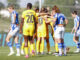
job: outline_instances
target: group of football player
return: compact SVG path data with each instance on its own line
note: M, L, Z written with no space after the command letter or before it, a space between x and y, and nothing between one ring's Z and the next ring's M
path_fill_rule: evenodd
M8 45L10 49L10 53L7 55L10 56L14 54L14 49L13 51L12 45L10 39L10 38L14 37L14 40L16 44L16 48L17 52L16 56L20 56L20 43L18 41L19 37L19 33L23 35L24 39L24 40L21 47L21 53L23 56L25 51L25 58L28 58L29 56L29 51L30 49L30 54L33 56L41 54L43 55L44 53L44 42L46 39L47 49L47 53L50 54L51 54L50 50L49 35L49 30L51 30L51 32L55 45L55 52L57 53L53 53L53 55L58 56L64 56L62 55L66 56L67 49L64 43L64 38L65 28L68 23L68 21L66 17L65 16L56 5L52 7L54 8L51 9L51 13L50 10L50 8L48 7L46 8L42 7L39 11L39 8L38 7L33 10L32 8L32 4L30 3L28 3L26 7L26 8L25 12L24 10L21 16L21 22L19 26L18 12L16 12L13 5L10 5L8 8L9 13L10 11L11 17L11 24L10 29L7 35L6 39L7 45ZM80 28L79 29L80 25L80 19L78 15L77 16L77 11L72 11L71 14L74 19L74 26L72 30L72 34L74 31L74 35L73 39L74 41L77 45L77 50L74 52L79 53L80 51L80 44L79 40ZM36 38L36 44L35 46L35 41L34 41ZM51 29L48 28L48 26L50 27L51 25Z

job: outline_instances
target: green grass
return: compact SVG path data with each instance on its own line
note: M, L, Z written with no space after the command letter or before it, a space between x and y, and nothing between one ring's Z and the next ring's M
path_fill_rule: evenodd
M32 57L31 56L27 59L23 57L25 56L16 57L15 54L12 56L8 57L7 55L9 52L9 48L7 47L0 47L0 60L79 60L80 58L80 53L76 54L73 53L73 51L77 48L73 47L70 47L70 51L68 52L67 56L58 57L56 56L50 55L44 54L46 55L40 55ZM54 48L51 47L51 51L54 52ZM47 49L43 50L46 52ZM14 47L14 49L15 49L15 48Z

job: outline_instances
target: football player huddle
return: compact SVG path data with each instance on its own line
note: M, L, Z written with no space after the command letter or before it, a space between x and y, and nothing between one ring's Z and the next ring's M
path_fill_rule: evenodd
M50 54L52 53L50 51L49 34L48 24L49 25L51 26L51 32L55 45L55 53L54 53L51 55L59 56L64 56L62 55L66 56L67 55L67 51L69 50L64 43L64 38L65 28L68 23L68 21L66 17L65 16L56 5L54 6L53 7L50 13L50 9L49 7L45 8L42 7L40 11L39 10L38 6L37 9L36 7L34 11L32 8L32 4L30 3L28 3L27 6L26 10L22 12L21 18L21 22L19 25L18 12L16 12L13 6L14 5L10 5L8 8L8 9L11 14L11 24L10 29L6 38L7 45L8 45L10 49L10 53L7 55L10 56L14 54L14 49L13 51L12 45L10 41L10 38L14 37L15 42L16 44L16 48L17 52L16 56L20 56L20 52L23 56L24 54L26 59L27 58L29 57L29 53L30 51L30 55L33 56L41 54L43 55L44 53L45 55L44 50L44 43L46 39L47 53ZM74 41L77 45L77 50L74 52L76 53L80 52L79 34L80 30L80 19L78 15L77 16L77 11L73 11L72 13L71 11L71 14L74 19L74 26L72 30L72 34L74 30L74 35L73 39ZM21 47L21 53L20 50L20 45L18 41L19 35L19 33L23 35L24 39L24 40ZM35 40L36 38L36 45L35 43L34 39Z

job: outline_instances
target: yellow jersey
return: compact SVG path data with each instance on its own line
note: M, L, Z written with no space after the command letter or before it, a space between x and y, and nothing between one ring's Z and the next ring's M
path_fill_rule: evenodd
M46 23L44 19L41 17L43 16L39 17L38 18L38 23L40 28L45 28L46 27Z
M35 18L36 18L36 14L34 10L27 10L22 13L22 18L24 18L24 25L22 25L26 27L26 25L34 25L36 21Z
M37 33L37 37L46 37L46 23L44 19L43 19L41 15L39 18L38 16L38 24Z

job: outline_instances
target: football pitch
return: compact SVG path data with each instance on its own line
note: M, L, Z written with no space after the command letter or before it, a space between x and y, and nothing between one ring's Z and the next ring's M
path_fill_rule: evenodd
M7 56L9 52L9 48L8 47L0 47L0 60L80 60L80 53L76 54L72 52L75 51L76 48L75 47L70 47L70 51L67 53L67 56L61 56L60 58L59 56L54 56L52 54L46 54L48 52L46 51L47 49L45 48L44 52L45 51L45 54L44 55L37 55L32 57L31 55L28 59L25 58L24 56L21 55L21 56L18 57L17 56L15 56L16 54L13 55L12 56ZM51 52L54 52L54 48L53 47L51 47ZM17 50L14 48L14 50ZM16 52L16 51L15 52Z

